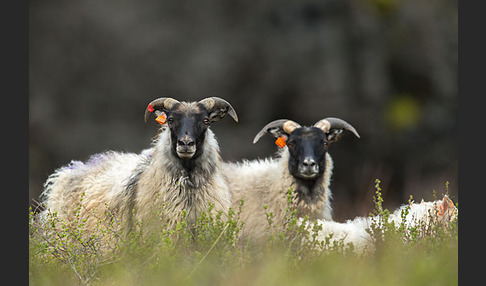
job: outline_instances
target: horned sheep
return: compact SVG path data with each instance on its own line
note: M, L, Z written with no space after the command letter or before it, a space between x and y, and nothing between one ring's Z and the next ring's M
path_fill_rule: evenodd
M209 127L212 122L220 121L227 113L238 122L236 113L231 105L225 100L215 97L206 98L196 102L181 102L172 98L163 97L152 101L145 110L145 121L154 113L162 126L159 133L153 143L153 147L137 154L110 151L92 156L87 162L73 161L68 165L58 169L47 179L42 196L46 209L41 215L48 211L56 214L60 219L70 219L76 210L80 211L81 219L86 220L83 227L87 230L92 229L100 219L106 219L106 209L116 216L116 220L126 222L120 225L120 230L129 231L135 221L142 222L149 221L154 212L163 213L163 220L171 227L180 219L183 209L187 214L186 218L189 225L194 223L200 214L208 210L208 205L213 204L213 212L221 211L226 213L231 203L231 197L226 180L223 176L221 166L222 162L219 146L214 134Z
M331 192L329 188L333 165L332 159L328 152L328 143L337 142L344 130L352 131L358 138L359 135L353 126L341 119L335 118L327 118L319 121L311 127L304 127L293 121L284 119L271 122L264 127L254 138L253 143L256 143L265 133L280 139L276 141L283 147L278 153L275 159L269 158L262 160L246 161L235 163L227 162L223 163L224 173L228 179L233 201L233 207L237 208L242 199L244 203L242 209L241 218L244 223L243 236L258 240L262 239L268 227L267 215L271 213L273 224L278 227L283 224L288 202L287 194L290 190L294 190L291 199L291 211L296 210L299 217L308 216L312 219L320 219L331 220Z

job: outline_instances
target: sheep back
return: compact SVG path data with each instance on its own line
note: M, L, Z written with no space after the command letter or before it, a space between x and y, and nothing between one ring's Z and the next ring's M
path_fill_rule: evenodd
M125 226L121 223L129 221L133 196L125 191L125 187L128 183L132 173L144 156L131 153L123 153L108 151L108 152L92 155L86 163L78 161L72 161L67 165L56 170L47 180L44 186L45 188L41 196L46 208L40 217L45 217L47 211L56 213L57 217L65 221L72 221L75 215L79 215L79 220L84 220L84 230L93 230L99 221L110 217L117 220L117 232Z

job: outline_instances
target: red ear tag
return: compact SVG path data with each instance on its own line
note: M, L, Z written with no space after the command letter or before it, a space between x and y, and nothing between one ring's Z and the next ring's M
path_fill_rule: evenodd
M162 126L166 121L166 115L164 114L162 114L155 119L155 120L161 124Z
M151 104L148 104L147 110L152 113L154 110L155 110Z
M285 137L282 136L278 138L275 142L275 144L279 146L281 148L285 147L286 145Z

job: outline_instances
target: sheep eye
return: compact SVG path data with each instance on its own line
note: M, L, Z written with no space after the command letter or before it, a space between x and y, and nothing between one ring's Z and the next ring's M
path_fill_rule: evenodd
M209 125L210 124L210 120L208 118L204 118L203 122L205 125Z
M167 120L167 123L171 124L172 122L173 124L173 117L169 117Z
M288 142L287 144L288 148L293 148L294 147L294 143L292 142Z

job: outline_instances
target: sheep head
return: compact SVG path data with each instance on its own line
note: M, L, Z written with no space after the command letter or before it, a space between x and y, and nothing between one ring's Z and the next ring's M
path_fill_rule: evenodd
M289 151L289 164L288 162L289 171L294 177L306 180L315 180L324 173L326 166L325 156L327 152L329 143L335 142L339 140L344 130L350 131L358 137L360 137L355 128L348 123L341 119L328 117L319 121L311 127L303 127L299 124L291 120L283 119L274 121L267 124L254 138L253 143L256 143L263 135L267 134L284 141Z
M145 123L152 113L164 120L160 122L163 128L169 128L173 154L183 160L190 160L199 157L202 153L205 140L206 132L211 123L221 120L227 113L237 122L238 118L234 109L227 101L217 97L211 97L203 99L197 102L181 102L172 98L165 97L156 99L149 103L145 111Z

